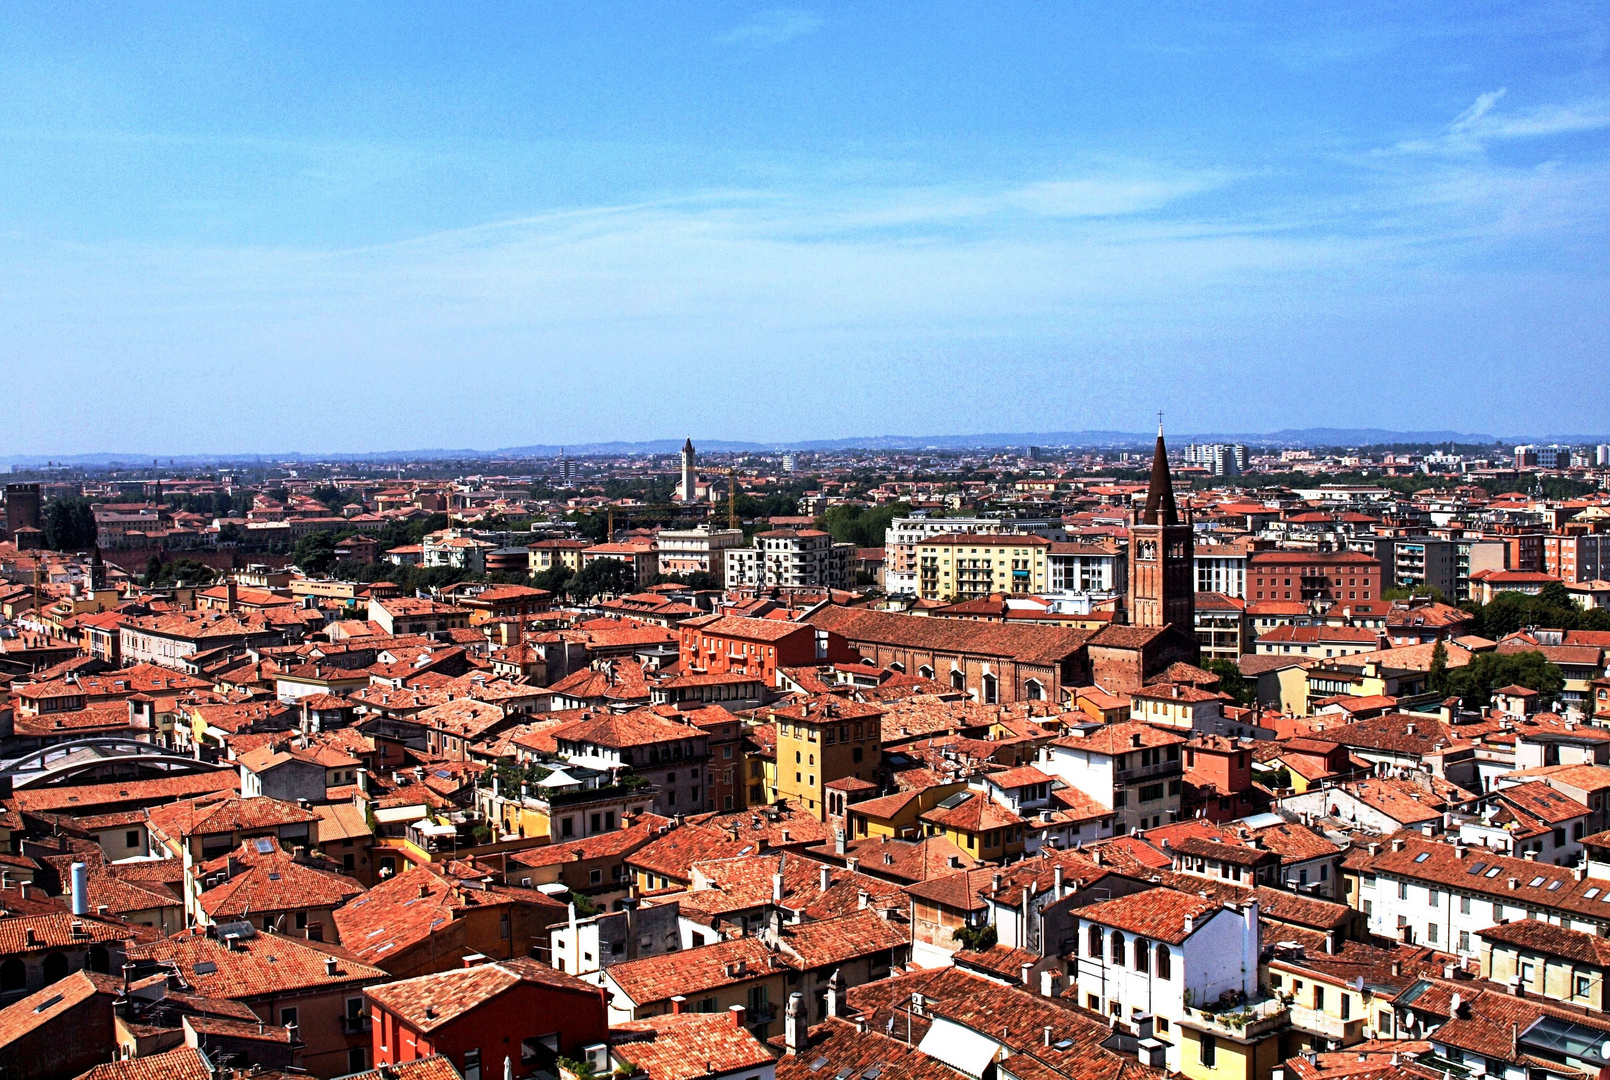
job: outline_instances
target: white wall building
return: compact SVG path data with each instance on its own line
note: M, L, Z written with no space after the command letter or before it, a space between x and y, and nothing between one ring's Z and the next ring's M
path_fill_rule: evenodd
M1258 906L1254 900L1239 909L1193 894L1158 888L1079 909L1077 942L1072 957L1079 1003L1088 1009L1133 1025L1138 1017L1152 1017L1156 1037L1167 1045L1167 1070L1181 1072L1181 1053L1185 1040L1179 1028L1187 1008L1216 1002L1223 991L1235 991L1257 998L1259 945Z

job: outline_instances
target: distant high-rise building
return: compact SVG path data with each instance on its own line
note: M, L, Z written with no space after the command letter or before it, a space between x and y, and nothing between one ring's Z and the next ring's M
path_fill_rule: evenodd
M1199 465L1208 469L1216 476L1228 476L1241 475L1245 470L1247 462L1247 447L1242 444L1191 444L1186 447L1185 460L1188 464Z
M781 461L781 468L784 473L792 473L796 471L796 457L792 454L783 454Z
M1610 444L1598 444L1595 449L1595 463L1596 467L1610 467Z

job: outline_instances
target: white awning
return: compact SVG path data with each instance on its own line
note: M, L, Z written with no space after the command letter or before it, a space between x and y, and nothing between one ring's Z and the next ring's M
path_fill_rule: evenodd
M427 807L421 804L408 806L379 808L374 811L376 822L389 824L401 822L411 823L427 817L429 812Z
M968 1028L940 1018L934 1018L928 1032L921 1041L918 1048L921 1052L973 1077L981 1077L1000 1051L1000 1044Z

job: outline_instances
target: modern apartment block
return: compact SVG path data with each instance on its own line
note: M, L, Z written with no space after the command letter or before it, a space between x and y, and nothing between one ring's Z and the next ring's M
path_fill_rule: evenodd
M1059 541L1066 536L1059 519L1013 519L913 516L893 519L885 536L885 588L892 595L919 595L917 544L926 539L947 534L983 534L1022 533Z
M855 545L834 543L828 532L811 529L776 529L755 534L753 548L728 547L724 551L726 587L763 586L848 589L853 582Z
M702 572L715 575L719 587L725 587L726 564L725 553L728 549L741 546L743 542L742 530L701 528L688 530L662 530L656 537L659 573L663 575L685 575Z

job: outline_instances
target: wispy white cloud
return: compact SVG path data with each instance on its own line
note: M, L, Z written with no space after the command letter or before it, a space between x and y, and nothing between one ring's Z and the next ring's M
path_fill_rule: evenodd
M720 44L757 46L776 45L812 33L822 26L823 20L813 12L801 9L779 8L762 12L753 19L716 38Z
M1448 127L1451 132L1459 133L1468 130L1490 111L1507 92L1507 87L1500 87L1499 89L1481 94L1472 105L1457 117Z
M1501 87L1478 96L1474 102L1451 121L1440 135L1401 140L1389 150L1378 150L1376 154L1444 154L1465 155L1479 153L1492 143L1515 140L1534 139L1588 132L1610 127L1610 98L1597 97L1562 103L1548 103L1516 109L1501 109L1498 104L1507 96L1507 87Z

